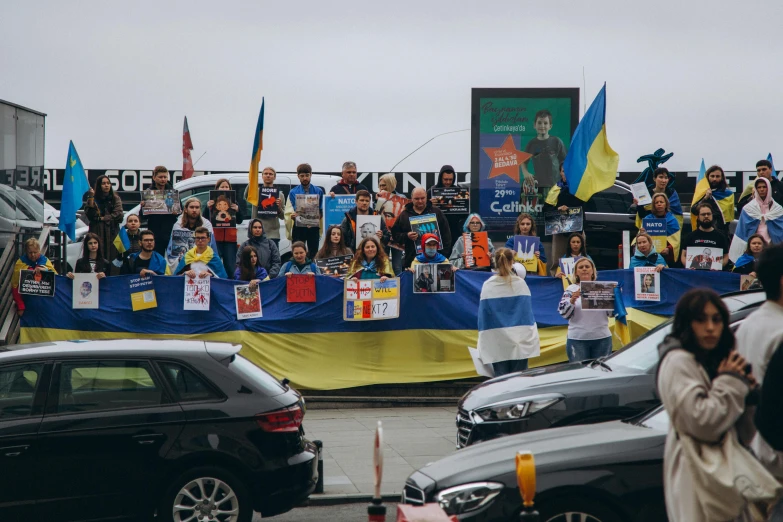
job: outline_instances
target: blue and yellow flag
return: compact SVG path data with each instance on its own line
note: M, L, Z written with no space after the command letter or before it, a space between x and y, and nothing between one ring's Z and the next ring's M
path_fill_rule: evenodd
M264 108L264 99L262 96L262 103L255 133L253 149L249 173L249 180L247 201L256 207L258 204L259 195L258 184L259 165L263 144Z
M594 194L612 186L616 177L619 163L619 155L612 149L608 143L605 124L606 110L606 83L601 90L580 122L575 132L564 163L564 170L571 193L583 201L587 201Z
M623 284L621 283L614 287L614 293L615 301L613 314L615 319L614 333L619 340L622 346L624 346L630 342L630 333L627 322L627 312L624 303L621 289Z
M715 201L722 215L724 223L731 223L735 217L734 192L727 187L725 190L712 190L712 197ZM704 160L702 159L701 165L691 205L693 206L703 199L707 191L710 187L709 182L705 174L706 170ZM692 229L696 231L697 225L697 216L691 214L691 219Z
M121 254L127 251L131 247L130 240L125 227L124 226L119 229L118 234L113 241L113 243L118 252Z
M86 174L80 159L72 141L70 141L67 162L64 177L60 212L58 228L62 231L67 234L71 241L75 241L75 225L77 218L76 212L82 207L82 200L84 193L90 189Z

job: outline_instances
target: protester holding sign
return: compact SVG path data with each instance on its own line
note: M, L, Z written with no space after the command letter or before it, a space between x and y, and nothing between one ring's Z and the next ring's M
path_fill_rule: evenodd
M184 211L180 220L172 227L171 234L166 251L166 259L173 271L178 265L186 252L196 246L194 235L196 228L203 227L207 229L211 238L209 244L214 256L218 256L217 251L217 246L212 235L212 226L209 220L202 219L201 212L201 202L194 197L187 200L184 205Z
M608 327L608 318L613 312L604 310L584 310L582 306L580 286L580 281L595 281L597 277L597 271L592 260L588 258L582 258L575 262L575 284L569 285L562 296L558 308L559 314L569 322L566 346L569 361L574 362L589 359L595 359L611 354L612 348L612 340L610 331Z
M688 250L697 247L709 247L714 254L719 249L722 254L722 266L725 266L728 261L728 254L729 243L727 238L723 233L714 226L715 222L714 220L713 207L705 202L698 204L695 212L698 217L698 228L689 234L683 243L683 250L681 254L681 262L687 268L696 268L690 264L686 264Z
M461 234L456 240L449 259L450 263L457 268L466 268L465 257L465 236ZM477 213L471 213L468 217L463 226L464 233L471 233L482 232L486 230L486 226L484 222ZM492 242L488 242L489 253L486 254L490 257L494 255L495 250Z
M754 199L744 206L740 215L739 221L730 247L729 256L732 261L736 261L747 248L747 241L752 234L760 234L769 245L783 243L783 207L774 200L771 193L771 184L767 178L759 177L754 181L755 193Z
M589 259L592 263L592 258L587 254L585 237L583 232L574 232L569 235L567 241L569 251L560 259L571 259L576 260L583 257ZM553 277L562 278L566 276L558 266Z
M414 258L411 264L411 271L413 271L413 267L419 264L431 264L450 263L448 259L437 250L438 240L434 234L424 234L421 241L422 247L422 252ZM455 271L458 267L452 267Z
M309 164L304 163L297 166L297 175L300 181L300 185L295 187L290 191L287 203L285 209L285 218L288 235L288 239L295 242L301 241L307 244L307 251L312 253L317 252L320 239L320 226L310 226L297 224L297 195L317 195L318 209L323 209L322 205L324 193L320 187L311 184L312 168Z
M691 214L692 228L696 228L700 204L707 204L712 211L714 226L728 236L729 230L729 224L733 221L735 213L734 206L735 194L728 186L723 169L717 165L713 165L706 170L704 180L697 183L694 200L691 206Z
M293 274L320 274L320 270L317 266L316 263L307 257L307 248L304 242L300 241L295 241L292 246L292 259L283 265L281 272L286 275Z
M437 205L438 200L435 194L436 189L451 188L456 188L456 174L454 168L450 165L443 165L439 172L438 178L435 185L429 188L427 192L427 198L434 208L438 208ZM444 213L444 217L448 225L451 242L459 235L463 227L464 219L464 214L448 214ZM444 246L443 250L445 255L450 251ZM441 235L444 228L440 225Z
M75 273L95 273L99 279L106 277L106 272L110 271L111 266L107 260L100 257L100 237L93 233L87 233L83 240L84 247L81 258L77 260L75 268ZM74 278L74 272L69 272L65 275L70 279Z
M357 250L348 272L351 277L355 277L358 272L358 279L379 279L383 281L390 277L394 277L393 269L389 259L377 238L373 237L369 237L362 240Z
M379 179L378 184L379 191L376 195L376 211L381 214L383 218L386 222L387 228L391 231L398 217L408 202L408 198L403 194L396 191L397 183L396 176L392 173L383 174ZM396 274L401 274L403 267L403 255L402 246L390 241L389 243L392 265Z
M44 271L49 271L56 272L50 260L41 254L39 241L33 237L24 242L24 249L25 253L16 261L11 278L12 295L17 307L17 312L19 316L23 316L25 309L24 302L18 290L21 270L33 270L37 273Z
M642 219L642 225L639 229L644 229L645 219L649 216L664 223L666 230L666 247L661 249L659 253L664 256L669 266L673 265L675 261L679 259L680 244L681 238L681 227L679 222L672 212L668 197L662 193L655 193L652 198L652 210L649 211L644 208L637 210L638 214Z
M735 273L757 277L756 268L761 254L767 246L767 242L758 234L752 234L748 241L748 246L744 254L741 255L734 264L733 271Z
M513 236L537 236L535 221L531 215L527 213L521 213L517 218L513 230L513 235L506 241L505 246L513 251L515 246ZM544 263L546 263L546 256L543 242L540 242L538 252L535 254L538 259Z
M381 216L375 211L370 209L371 199L370 193L366 190L359 190L356 194L356 205L347 212L340 225L346 245L353 248L357 243L357 235L360 233L357 230L357 220L359 215L370 216ZM380 219L380 230L376 231L377 238L385 245L387 244L391 236L384 219Z
M433 206L427 198L427 193L423 188L417 187L412 191L412 201L406 205L398 218L391 231L393 239L396 243L404 245L405 256L402 268L409 268L415 257L417 252L416 244L420 242L419 233L412 229L410 219L414 217L429 214L434 214L441 239L441 247L440 252L445 255L451 253L452 239L448 222L440 210Z
M236 226L224 227L217 227L213 224L214 239L217 247L217 251L224 265L225 270L227 274L233 274L238 255L237 240L237 230ZM243 214L239 205L234 201L224 201L219 196L220 204L229 208L218 208L218 201L210 199L203 211L203 217L211 220L213 213L224 213L230 217L229 210L233 211L235 224L241 224L243 221ZM215 185L215 191L234 191L228 179L219 179Z
M210 231L204 226L196 228L194 232L195 247L187 251L180 261L174 272L175 276L183 274L191 278L202 278L212 276L223 278L227 277L223 264L209 245L210 239Z
M632 205L636 207L637 217L635 224L637 228L641 228L641 219L651 213L655 198L655 195L660 194L665 195L667 199L669 209L681 228L683 219L683 209L677 192L674 188L674 175L673 177L666 167L658 167L653 172L653 184L648 186L652 191L653 203L646 205L639 205L638 199L634 198Z
M280 271L281 265L281 261L278 249L276 243L265 235L265 230L262 219L256 218L251 220L248 226L248 239L241 244L240 253L246 246L251 246L255 249L258 256L258 262L259 266L265 269L270 279L276 278ZM240 263L240 255L238 253L235 262Z
M327 229L326 240L314 258L317 260L353 255L352 249L347 246L344 241L343 229L338 225L332 225Z
M121 275L137 274L143 277L154 275L171 275L171 269L164 257L155 250L155 237L153 231L145 230L140 233L142 250L139 252L131 254L123 263L121 270Z
M147 229L153 232L155 236L156 252L162 255L165 255L174 224L176 223L178 214L145 214L145 203L142 199L140 206L139 215L147 218ZM169 173L165 166L156 166L153 171L152 176L152 182L143 190L158 190L162 191L173 190L173 186L169 181Z
M639 267L655 267L657 272L668 266L663 256L656 252L654 244L650 235L643 231L637 233L635 245L636 246L634 254L631 258L629 268L633 269Z
M114 240L117 236L124 214L120 197L114 193L111 182L108 176L102 175L97 178L93 186L88 193L87 200L85 204L85 211L89 224L90 232L97 235L101 241L100 258L115 260L118 256L118 252L114 244Z
M267 272L258 262L259 259L257 250L252 246L245 246L240 252L240 260L235 269L234 276L234 280L249 282L252 291L258 283L269 279Z
M271 167L265 167L261 175L263 183L259 192L260 197L258 211L258 217L261 221L266 235L279 249L280 235L280 219L284 219L285 199L284 194L277 189L274 184L276 177L276 170ZM277 201L265 203L272 198Z

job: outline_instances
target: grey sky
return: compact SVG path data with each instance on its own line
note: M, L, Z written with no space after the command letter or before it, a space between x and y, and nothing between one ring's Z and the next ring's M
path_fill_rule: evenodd
M667 165L678 170L697 170L701 156L730 170L752 170L754 162L771 152L783 167L783 105L780 95L783 4L778 2L678 1L501 1L289 2L31 1L3 0L0 10L0 98L47 113L46 168L63 168L69 139L73 139L86 168L151 168L159 163L180 170L182 117L187 114L195 147L193 159L208 151L196 170L247 169L261 97L266 96L265 146L261 162L286 171L307 160L317 170L338 170L343 160L355 160L360 170L385 171L434 134L470 127L470 87L582 87L582 66L586 67L588 104L605 80L608 85L607 127L610 143L621 155L620 170L637 170L636 158L661 146L676 153ZM461 170L470 169L470 132L440 137L400 165L397 170L436 170L446 162Z

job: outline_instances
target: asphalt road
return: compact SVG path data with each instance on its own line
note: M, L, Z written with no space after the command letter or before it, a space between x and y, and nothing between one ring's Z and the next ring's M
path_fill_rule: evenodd
M323 522L328 521L351 522L365 522L367 519L367 503L357 503L332 506L296 508L287 513L263 520L260 515L256 513L252 521L255 522ZM387 521L391 521L396 520L396 503L386 503L387 511Z

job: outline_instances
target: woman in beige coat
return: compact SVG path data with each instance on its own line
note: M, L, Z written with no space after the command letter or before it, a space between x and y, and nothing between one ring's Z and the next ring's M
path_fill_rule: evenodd
M730 506L729 511L736 510L736 515L725 520L715 520L705 513L702 502L710 496L703 491L712 491L709 484L701 485L694 478L692 463L683 447L683 438L698 445L718 444L733 429L741 441L748 442L753 434L751 408L746 408L746 400L756 385L755 379L741 356L734 351L734 336L729 327L729 313L717 293L707 289L695 289L684 294L677 304L671 334L659 345L660 359L657 382L662 402L671 419L664 457L664 482L667 513L670 522L727 522L743 515L747 510L743 500L736 507Z

